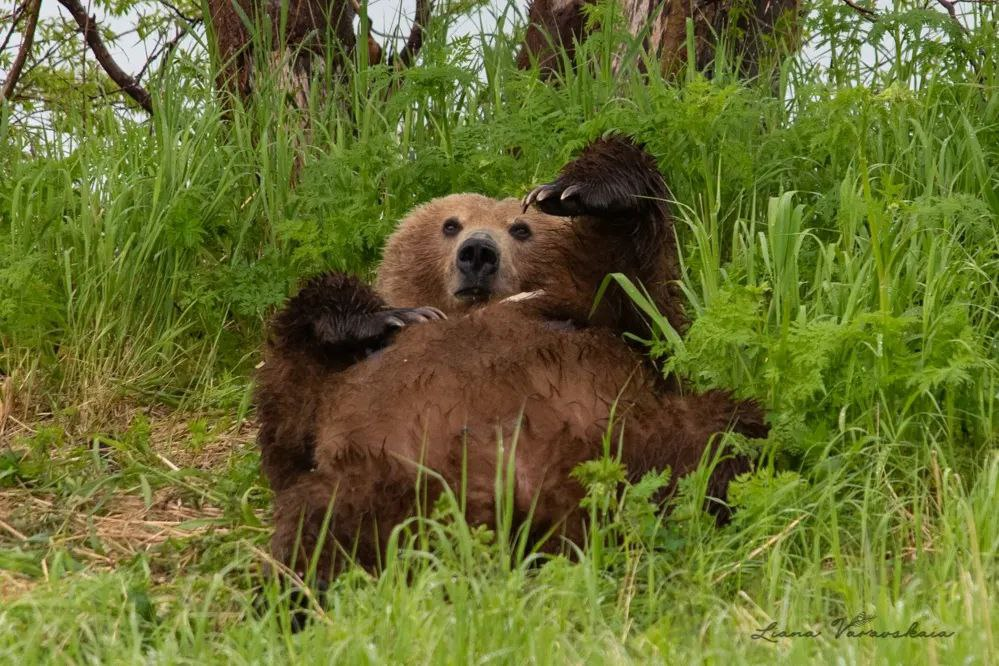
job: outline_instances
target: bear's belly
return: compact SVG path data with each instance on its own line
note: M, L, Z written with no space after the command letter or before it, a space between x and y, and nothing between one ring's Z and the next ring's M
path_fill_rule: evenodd
M490 317L487 310L476 315L403 329L388 348L343 372L331 382L317 421L317 461L332 463L347 451L419 461L448 477L459 472L462 459L495 461L500 442L508 449L516 443L518 463L543 467L558 460L562 478L575 463L598 455L614 409L615 421L625 421L635 404L654 400L653 379L639 356L611 332L591 329L558 330L512 311ZM567 447L578 455L566 456Z

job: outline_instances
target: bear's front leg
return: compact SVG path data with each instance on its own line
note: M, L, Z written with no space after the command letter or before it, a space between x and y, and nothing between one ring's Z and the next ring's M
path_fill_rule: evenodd
M396 331L407 326L446 318L443 312L434 307L392 308L368 285L353 276L335 272L331 272L310 279L277 316L271 326L276 348L286 348L297 353L306 353L325 363L342 369L362 358L366 352L384 347Z
M612 136L592 142L577 158L566 165L554 181L537 187L524 199L524 210L533 205L546 214L574 218L575 243L567 249L570 255L565 263L573 267L573 282L584 286L576 292L584 295L585 303L575 303L578 312L589 312L598 289L608 274L621 273L634 283L642 285L675 330L683 331L687 324L678 283L680 276L677 247L667 203L667 187L654 158L640 146L624 136ZM650 332L645 317L619 288L605 292L604 301L589 322L645 338ZM572 302L570 293L561 298L565 302Z
M432 307L406 308L390 308L370 286L353 276L332 272L311 278L274 318L265 358L256 375L255 403L260 427L257 440L261 453L262 467L273 489L277 491L291 484L314 467L315 421L321 399L340 372L365 359L371 352L388 346L395 331L407 326L446 318L441 311Z

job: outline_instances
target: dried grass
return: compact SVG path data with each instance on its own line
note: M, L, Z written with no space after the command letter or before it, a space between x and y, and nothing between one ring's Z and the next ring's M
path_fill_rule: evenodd
M38 550L38 536L47 535L47 548L67 550L91 572L110 570L142 553L151 552L169 540L180 541L212 533L223 534L229 531L221 509L202 497L193 498L190 485L178 483L157 488L147 499L139 488L108 487L85 497L57 494L50 489L24 486L0 489L0 550ZM151 424L149 443L153 455L169 474L182 469L223 470L234 456L243 454L254 445L255 429L246 423L236 424L213 436L199 447L192 447L188 425L191 415L147 414ZM10 599L22 595L44 580L0 569L0 599ZM19 447L15 443L35 432L44 422L29 425L9 417L9 413L0 408L0 419L5 444L17 453ZM130 414L119 414L118 423L130 423L137 413L133 409Z

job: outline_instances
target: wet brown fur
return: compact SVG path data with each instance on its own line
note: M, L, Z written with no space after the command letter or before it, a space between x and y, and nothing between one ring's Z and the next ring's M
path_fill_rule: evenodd
M416 512L416 484L423 464L459 493L463 483L470 523L494 525L496 468L499 440L514 458L515 512L522 520L534 505L533 533L554 529L578 544L584 519L578 508L584 489L568 475L578 463L599 456L605 432L622 445L622 459L632 477L670 465L677 477L696 467L714 435L731 427L751 437L766 434L762 415L754 404L734 401L724 391L685 395L666 389L656 369L620 336L624 331L647 336L647 325L625 294L612 287L592 318L593 294L607 272L621 271L644 286L677 329L686 323L673 280L677 277L675 242L665 203L665 186L652 158L628 140L614 138L594 143L543 190L551 190L526 211L519 202L468 195L446 197L414 210L388 242L376 290L349 276L330 274L311 280L276 318L257 393L263 467L275 492L273 555L302 569L321 540L318 574L324 580L341 568L349 551L362 566L375 567L391 530ZM501 259L493 292L486 302L468 302L455 298L455 249L472 231L487 232L498 241ZM729 479L747 468L745 459L724 459L713 471L709 493L722 498ZM400 328L385 321L424 321L427 305L442 309L450 318ZM443 237L440 226L449 219L461 222L460 235ZM512 225L529 225L531 238L520 241L507 233ZM515 303L504 298L524 292L544 292ZM429 483L429 502L442 487ZM320 534L329 511L329 533Z

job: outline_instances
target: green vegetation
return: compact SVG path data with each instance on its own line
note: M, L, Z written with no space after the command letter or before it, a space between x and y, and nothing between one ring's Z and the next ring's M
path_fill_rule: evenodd
M0 662L429 662L996 663L999 627L995 598L999 533L999 42L997 4L975 5L976 27L965 36L942 14L902 4L868 24L844 7L828 6L807 19L815 47L830 54L822 67L788 59L763 81L737 82L725 61L673 83L610 68L618 41L602 34L578 54L592 63L553 86L513 67L510 28L454 43L432 33L417 67L403 76L363 66L332 103L301 113L265 83L256 104L224 121L210 86L206 53L178 53L159 79L157 115L150 121L91 105L53 107L45 132L0 118L0 597ZM613 129L636 135L658 156L673 194L693 326L682 342L664 335L650 349L701 386L726 386L766 403L775 431L760 447L760 470L732 488L737 517L722 528L700 512L707 468L683 482L673 515L659 520L647 499L663 479L650 478L617 494L621 472L610 460L582 467L596 521L589 546L571 558L517 557L516 534L469 528L446 502L398 544L380 578L353 571L338 580L307 631L292 635L286 609L255 610L255 587L266 556L268 496L253 446L250 382L267 316L303 276L329 267L368 273L395 221L415 203L455 191L521 195L599 134ZM859 630L954 632L935 638L836 637L836 619L875 616ZM816 638L752 638L774 622L777 630L822 633ZM861 43L885 43L887 58L865 63Z

